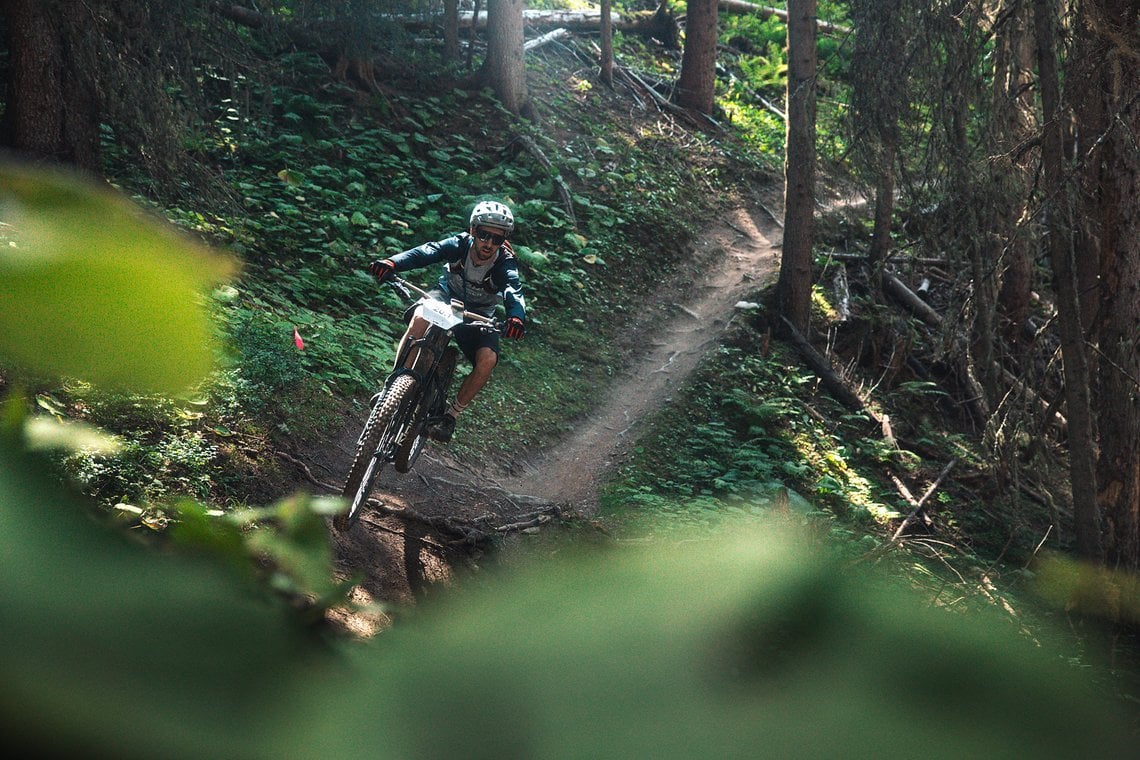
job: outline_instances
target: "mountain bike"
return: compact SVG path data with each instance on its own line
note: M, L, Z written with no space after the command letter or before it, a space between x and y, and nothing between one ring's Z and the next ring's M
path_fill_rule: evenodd
M453 300L449 304L432 298L425 290L395 276L389 282L405 301L411 301L416 293L419 297L407 330L400 343L393 371L386 378L383 389L373 397L369 416L357 443L353 461L341 493L349 502L349 510L334 517L334 526L342 532L351 529L365 506L373 485L384 464L391 462L398 473L406 473L411 469L424 447L430 427L440 421L446 409L448 392L454 376L459 352L451 343L452 331L461 324L470 323L483 330L499 331L497 321L477 313L464 310L462 302ZM423 335L417 338L410 335L415 316L421 318L429 324Z

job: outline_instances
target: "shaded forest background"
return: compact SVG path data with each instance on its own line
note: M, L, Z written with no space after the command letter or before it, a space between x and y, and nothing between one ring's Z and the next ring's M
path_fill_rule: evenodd
M283 496L297 481L279 469L282 458L314 444L339 407L367 395L371 367L389 360L393 327L361 307L376 295L353 265L462 225L462 205L485 191L488 176L514 199L527 226L519 247L556 351L586 338L554 327L560 315L611 308L639 295L638 271L679 257L671 231L694 235L722 201L768 204L782 175L786 191L775 213L785 231L780 281L723 356L751 372L711 401L691 400L704 437L745 453L759 430L794 429L817 408L775 385L768 341L779 342L835 401L822 416L844 417L843 444L814 461L800 450L777 448L719 470L693 457L663 475L643 461L609 492L608 509L646 509L684 496L703 510L710 495L737 505L810 491L866 562L900 546L939 557L936 540L973 541L987 569L1000 561L1027 570L1044 545L1082 562L1055 565L1053 594L1075 618L1107 622L1090 639L1125 658L1140 612L1140 351L1140 20L1133 2L789 2L786 9L709 1L618 10L614 43L593 20L576 19L578 40L558 50L572 61L569 77L523 41L548 27L524 24L522 2L494 1L478 35L452 1L442 7L363 0L261 4L10 0L5 6L3 141L13 160L4 183L10 206L49 226L73 196L23 166L63 165L100 179L233 255L244 268L235 288L212 291L209 324L237 351L237 366L202 388L208 369L185 371L196 402L100 392L99 388L171 392L179 371L147 373L170 358L135 361L136 384L108 365L70 363L44 326L80 331L51 308L31 331L16 317L38 294L13 256L0 273L8 308L0 307L10 434L33 409L62 420L85 419L122 436L132 456L53 455L44 472L60 472L110 513L151 531L160 545L206 546L282 593L306 630L343 589L322 576L319 534L332 503ZM114 256L114 242L78 237L69 250L75 262L51 271L130 298L94 260ZM640 103L653 127L578 123L567 115L620 95ZM844 600L821 589L835 568L806 569L770 598ZM12 433L5 488L13 499L43 502L45 492L25 483L22 437ZM882 488L869 506L858 501L851 469L860 456L872 461ZM279 349L285 329L321 337L299 358ZM832 194L868 198L867 210L833 214L820 209ZM265 667L297 643L270 633ZM541 446L552 430L523 429L520 436ZM176 342L187 368L202 347ZM714 408L745 424L717 426ZM393 636L406 643L410 679L414 634ZM87 222L120 212L97 204ZM70 534L52 518L34 529ZM537 345L523 365L549 358ZM15 248L27 245L12 214ZM159 459L153 430L167 429ZM519 432L485 445L506 449ZM363 702L390 699L362 687ZM52 592L30 583L29 600ZM44 642L43 662L59 656Z

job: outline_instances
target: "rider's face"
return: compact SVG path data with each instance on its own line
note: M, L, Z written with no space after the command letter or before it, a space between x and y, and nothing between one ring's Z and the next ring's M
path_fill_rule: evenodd
M505 240L501 230L484 227L472 228L471 232L474 242L474 253L477 261L482 262L492 257Z

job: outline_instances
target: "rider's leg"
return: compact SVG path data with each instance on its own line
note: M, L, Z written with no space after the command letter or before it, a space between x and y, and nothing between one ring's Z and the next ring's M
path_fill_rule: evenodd
M476 353L474 367L464 380L457 393L454 406L459 405L461 409L466 407L488 381L497 362L498 354L490 347L480 347Z
M441 420L430 433L435 440L446 442L450 440L455 426L456 419L488 381L497 362L498 355L494 349L484 346L477 350L475 356L474 367L464 380L461 385L455 399Z
M408 341L422 337L426 332L428 325L427 321L418 317L413 317L409 323L408 327L398 346L396 354L396 362L399 362L401 356L405 345ZM413 350L402 366L412 368L419 352Z

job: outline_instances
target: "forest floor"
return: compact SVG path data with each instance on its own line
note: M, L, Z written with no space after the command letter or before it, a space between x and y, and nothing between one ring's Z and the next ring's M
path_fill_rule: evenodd
M341 578L356 581L350 597L355 609L333 610L331 622L353 635L367 637L387 627L401 608L409 608L432 589L452 584L460 568L474 569L480 553L448 531L433 526L442 518L495 530L516 523L538 522L556 510L560 516L590 519L598 513L598 487L626 455L640 423L665 404L733 320L738 302L765 287L777 274L782 231L768 210L759 203L756 207L731 209L694 239L691 272L701 273L698 280L685 277L657 294L653 302L639 305L627 339L628 367L601 394L593 413L557 444L529 458L506 463L457 461L443 445L429 444L410 473L399 475L389 467L379 475L372 496L381 506L367 509L353 528L342 534L331 527L336 569ZM311 452L309 458L330 473L347 473L363 418L350 420L331 451ZM499 530L508 542L525 542L538 528L524 532ZM461 423L455 435L479 435ZM413 518L392 514L395 509L411 511Z

